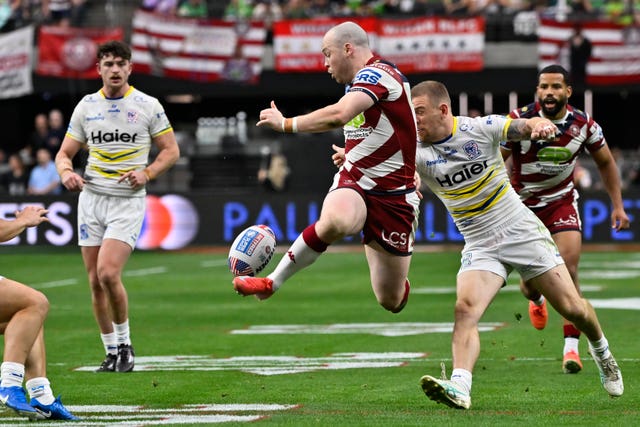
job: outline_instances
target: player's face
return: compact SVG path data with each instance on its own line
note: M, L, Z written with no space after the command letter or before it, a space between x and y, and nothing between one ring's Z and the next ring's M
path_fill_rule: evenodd
M329 33L323 40L322 48L322 52L324 56L324 66L331 75L332 78L341 84L349 84L353 78L353 76L349 68L344 49L334 43L333 38Z
M445 137L447 135L440 135L442 128L442 112L438 107L433 105L427 94L422 96L412 97L412 103L415 111L418 134L418 138L420 142L430 143L438 141Z
M98 70L106 90L112 93L117 92L127 85L129 75L131 74L132 66L130 61L119 57L115 57L111 55L107 55L100 59L98 66Z
M550 119L557 119L563 117L566 111L566 106L571 93L571 87L565 83L563 75L559 73L545 73L540 75L537 90L537 97L542 109L544 115Z

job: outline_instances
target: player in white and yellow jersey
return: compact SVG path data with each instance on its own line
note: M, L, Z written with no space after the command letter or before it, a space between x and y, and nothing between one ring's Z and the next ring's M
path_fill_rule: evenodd
M169 169L179 157L179 150L172 127L159 101L129 85L128 78L132 70L130 46L118 41L112 41L101 45L97 52L98 70L104 85L98 92L85 96L75 108L65 137L56 158L56 166L64 186L71 191L81 191L78 204L78 239L91 288L93 309L107 355L97 372L130 372L134 366L134 352L130 337L127 294L121 279L123 269L136 243L144 219L146 184ZM83 146L88 149L87 165L82 175L73 170L72 159ZM147 166L152 143L159 149L153 162Z
M586 335L605 390L612 396L621 396L624 390L622 376L591 304L580 296L549 232L540 220L521 201L509 183L499 149L501 140L542 139L555 137L556 126L546 118L513 119L497 116L489 116L472 119L467 117L454 117L451 112L451 101L446 87L439 82L427 81L412 87L412 100L416 115L420 143L416 154L418 175L444 203L465 239L457 281L457 295L454 330L452 338L453 370L450 381L426 375L421 378L422 387L429 398L455 408L468 409L471 405L472 371L480 352L478 322L512 270L517 270L528 286L542 293L558 312L571 321Z

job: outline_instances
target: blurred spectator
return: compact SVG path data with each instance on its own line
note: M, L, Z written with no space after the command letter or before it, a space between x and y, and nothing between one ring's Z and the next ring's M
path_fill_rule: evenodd
M9 32L14 30L20 26L20 6L21 0L0 0L0 32Z
M617 23L623 25L629 25L633 23L634 19L633 15L629 7L627 7L627 0L609 0L605 3L603 12L606 19L612 22Z
M287 159L284 155L278 152L274 152L272 153L269 147L264 147L262 151L263 158L257 176L259 183L263 185L266 190L272 192L280 192L284 191L288 188L290 171Z
M574 184L578 190L589 190L592 186L593 182L590 171L586 167L582 166L579 159L576 159L576 163L574 171L574 175L573 178Z
M445 6L442 0L416 0L411 9L404 9L405 12L411 12L417 15L436 16L440 16L445 15L446 11Z
M253 8L252 13L251 19L261 21L265 23L265 27L270 30L274 22L278 21L283 19L283 12L281 6L277 0L257 0Z
M48 146L49 129L48 118L45 113L38 113L34 119L34 129L29 138L28 143L25 149L32 161L28 162L28 164L33 164L33 160L35 155L35 151L39 148L46 147Z
M61 111L57 109L54 109L49 112L48 119L49 130L45 147L49 150L52 158L54 158L59 149L66 132L66 127L64 123L64 117Z
M178 6L178 0L143 0L141 8L147 11L159 13L167 15L172 15L176 14L177 4Z
M328 0L311 0L308 9L309 16L316 17L329 17L339 15L339 10L335 2Z
M33 23L37 25L44 23L44 14L42 0L21 0L21 5L20 9L21 19L24 24Z
M288 0L283 6L283 14L285 18L290 19L304 19L312 17L309 12L309 2L306 0Z
M71 24L71 12L73 6L71 0L42 0L43 12L46 20L49 25L55 25L65 27L69 27Z
M480 117L484 116L482 112L479 108L471 107L468 111L468 116L473 118L476 117Z
M178 7L177 12L177 16L187 18L208 18L208 13L207 4L206 0L182 0Z
M567 4L569 8L569 12L572 19L579 20L583 20L595 17L595 11L593 6L591 0L567 0Z
M29 174L28 194L34 195L55 194L59 194L62 192L62 188L60 184L60 179L50 152L45 148L41 148L36 153L36 164Z
M470 15L470 14L473 9L473 0L444 0L445 11L448 16L462 17Z
M6 152L2 149L0 149L0 176L3 175L10 170L10 166L9 166L7 157Z
M375 15L384 17L386 15L396 15L401 13L400 2L397 0L379 0L372 3L372 10Z
M71 19L71 27L80 27L84 25L86 19L87 3L88 0L72 0Z
M569 59L570 65L569 67L572 86L576 95L582 95L586 88L586 83L587 65L590 59L592 50L592 45L589 39L584 36L580 25L575 25L573 34L568 41L569 45Z
M251 18L252 14L252 5L251 0L231 0L224 12L223 19L230 21L247 20Z
M9 157L8 163L10 170L1 176L0 179L3 189L10 195L15 196L26 195L27 193L29 178L29 173L19 154L15 153Z

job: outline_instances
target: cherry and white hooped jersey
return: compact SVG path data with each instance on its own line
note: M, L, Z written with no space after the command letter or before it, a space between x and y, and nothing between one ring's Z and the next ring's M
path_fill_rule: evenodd
M414 178L417 129L415 115L411 101L409 82L394 65L374 57L358 73L347 90L364 92L375 101L374 105L357 116L344 126L345 146L345 162L342 172L350 175L350 179L365 191L384 192L410 191L415 189Z
M511 185L499 150L501 141L506 139L507 131L512 119L504 116L491 115L473 118L461 116L454 117L454 125L452 134L443 140L432 144L419 143L416 158L417 169L422 180L444 204L459 230L465 237L478 236L508 221L526 207L522 203Z
M134 197L143 197L146 193L144 186L136 189L125 183L118 183L118 179L125 173L132 170L141 170L146 167L153 138L164 133L171 131L172 127L160 103L157 99L131 87L122 98L106 98L101 90L85 96L76 107L70 120L66 135L79 142L87 144L89 153L84 175L87 190L97 193L117 196Z
M512 185L526 205L530 207L543 207L554 201L564 198L570 203L577 199L578 195L573 182L574 171L578 155L586 149L590 152L596 151L603 147L606 143L601 127L586 113L567 105L567 113L562 119L553 121L560 131L559 136L553 141L534 141L504 142L503 147L511 150L511 156L513 160L513 172L511 178ZM536 102L512 111L509 115L514 118L527 118L543 116L540 105Z

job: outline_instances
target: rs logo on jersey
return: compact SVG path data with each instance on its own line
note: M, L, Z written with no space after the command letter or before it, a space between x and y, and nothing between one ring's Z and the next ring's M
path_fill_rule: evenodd
M362 82L365 83L375 84L379 81L382 76L381 74L374 71L370 69L365 69L358 73L355 78L354 83Z

